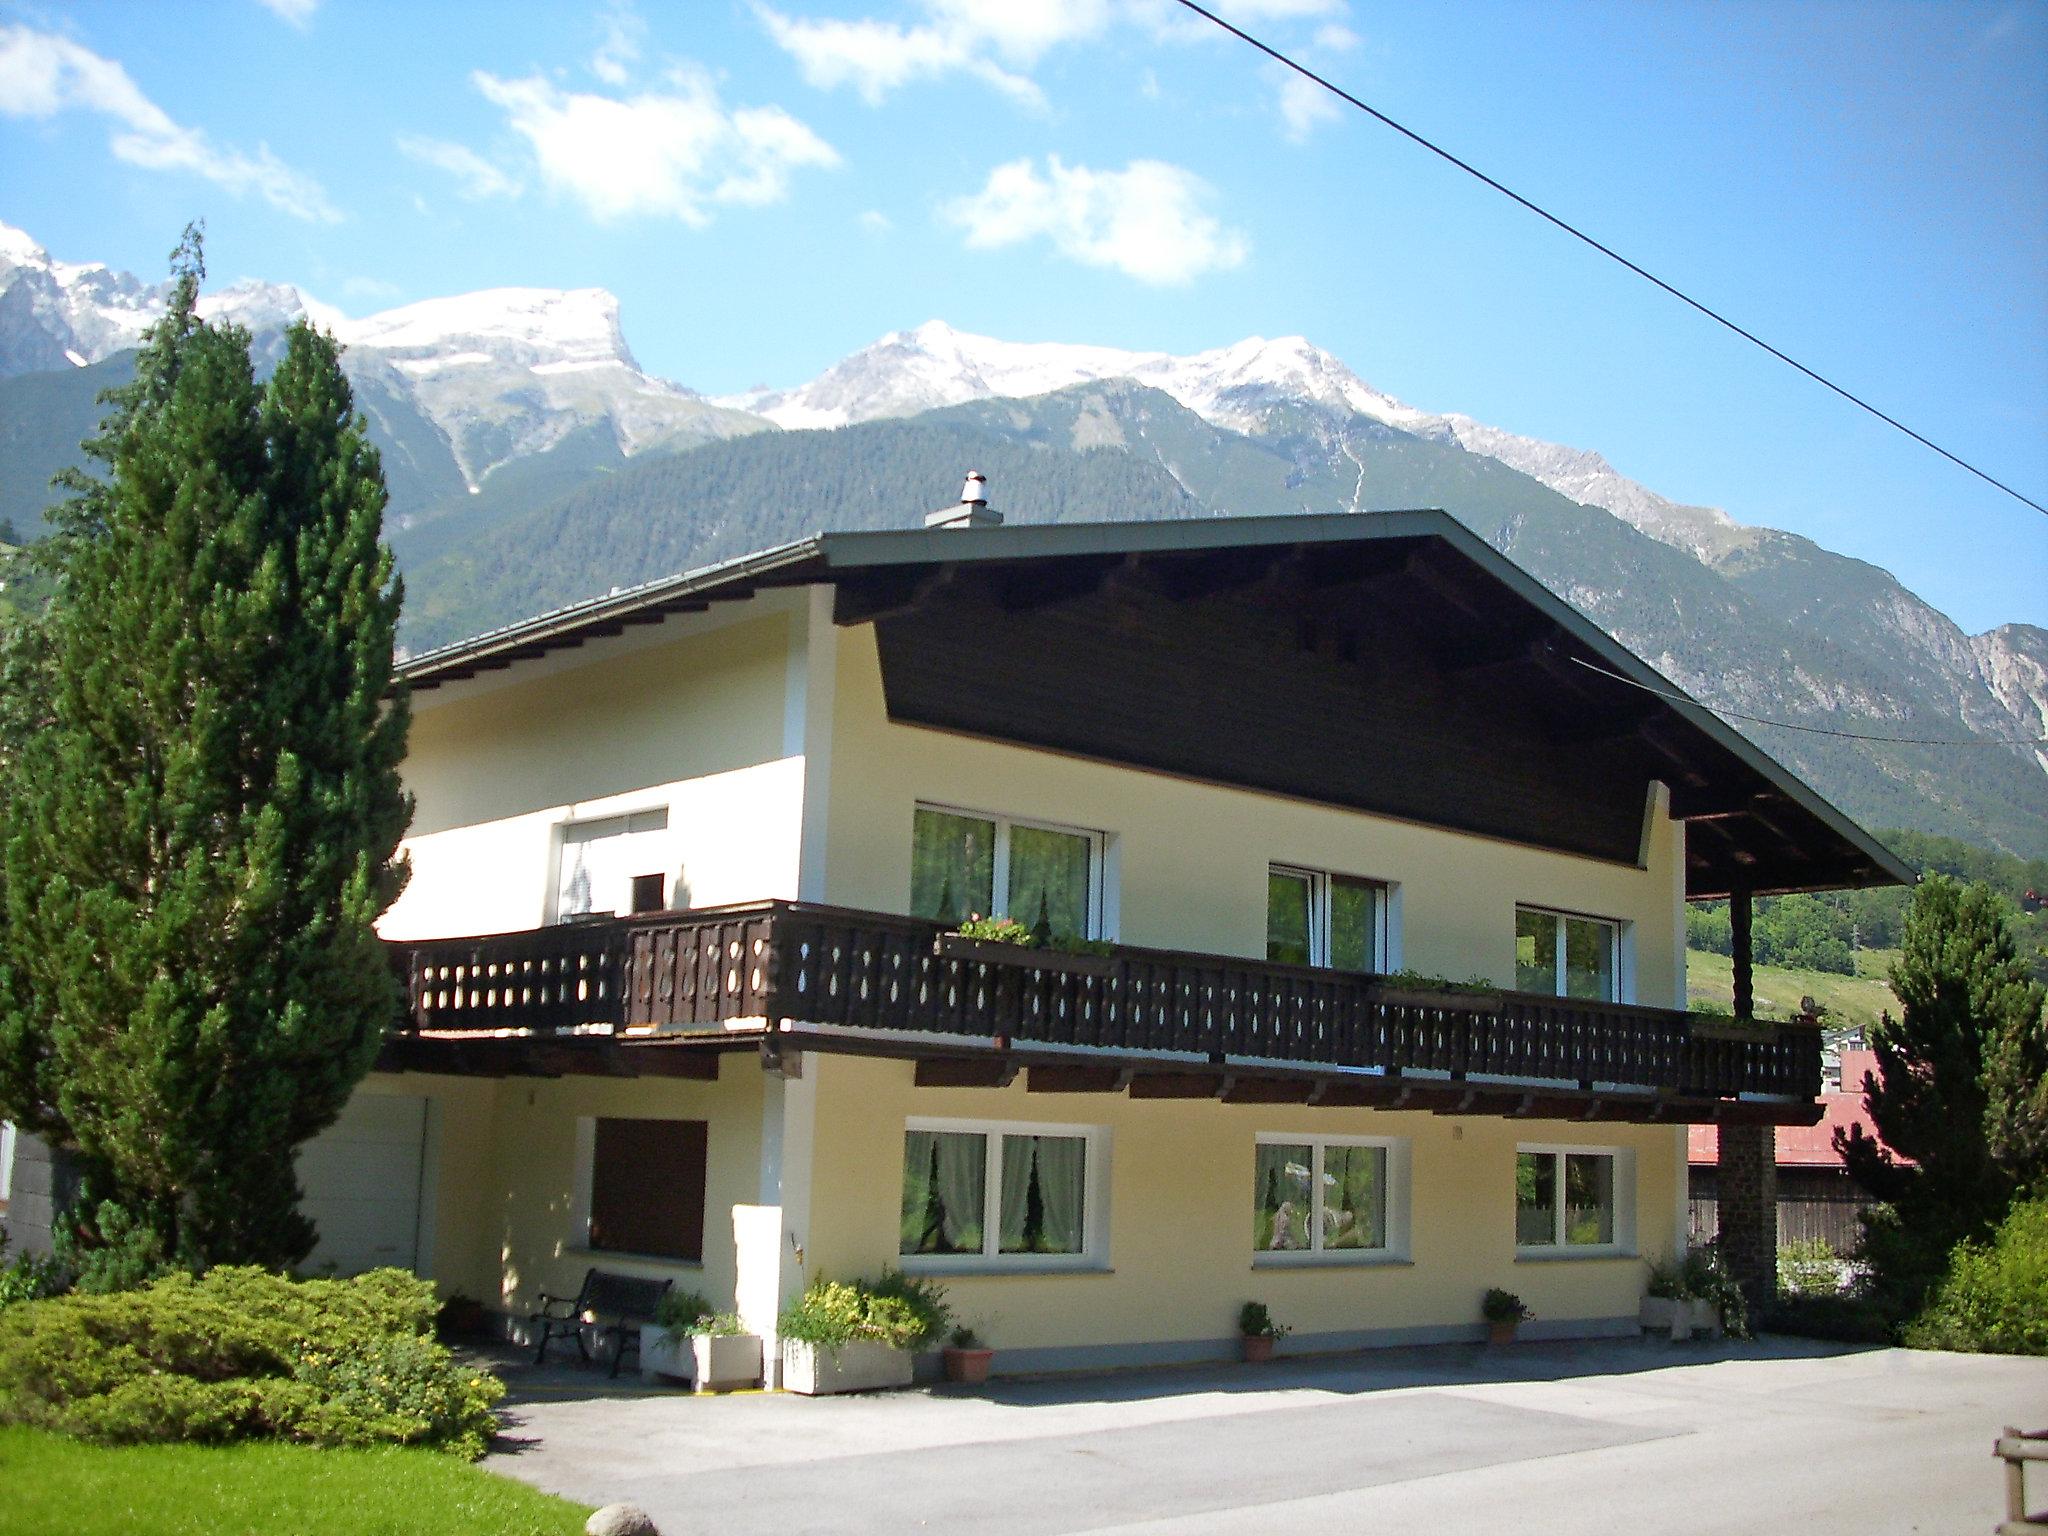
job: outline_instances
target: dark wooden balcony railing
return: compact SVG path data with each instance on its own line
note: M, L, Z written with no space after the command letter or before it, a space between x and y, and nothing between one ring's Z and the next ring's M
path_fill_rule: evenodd
M1804 1024L1737 1028L1665 1009L1511 992L1433 992L1401 989L1388 978L1218 956L1120 946L1106 956L1081 956L958 940L931 920L781 901L568 925L486 937L394 943L393 956L407 987L406 1031L442 1034L717 1030L736 1020L790 1021L1063 1047L1108 1048L1154 1056L1180 1053L1328 1066L1627 1087L1708 1100L1754 1095L1810 1099L1820 1090L1820 1031Z

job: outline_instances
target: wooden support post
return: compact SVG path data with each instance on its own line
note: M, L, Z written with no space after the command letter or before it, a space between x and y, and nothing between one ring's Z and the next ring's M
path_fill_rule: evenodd
M1738 888L1731 891L1729 898L1732 942L1733 1000L1733 1014L1737 1019L1746 1020L1753 1018L1754 1000L1752 926L1752 897L1748 889Z

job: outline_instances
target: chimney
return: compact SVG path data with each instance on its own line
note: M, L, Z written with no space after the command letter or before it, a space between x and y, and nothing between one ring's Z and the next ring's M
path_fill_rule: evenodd
M966 476L959 504L926 514L924 522L927 529L945 528L949 529L988 528L1000 526L1003 521L1002 514L987 505L986 478L980 471L970 471Z

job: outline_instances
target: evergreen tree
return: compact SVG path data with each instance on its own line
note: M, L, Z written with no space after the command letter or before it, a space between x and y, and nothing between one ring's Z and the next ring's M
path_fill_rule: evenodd
M257 385L244 330L201 320L195 306L203 268L196 229L173 256L174 296L88 453L104 472L69 479L74 493L39 552L57 583L35 645L9 648L43 687L38 729L0 731L0 770L7 801L0 893L0 1114L74 1152L86 1177L77 1241L155 1250L187 1264L297 1262L313 1245L313 1226L298 1213L294 1149L334 1120L370 1064L397 1003L373 924L403 884L394 852L410 812L397 778L409 713L393 686L393 638L401 594L380 535L386 491L330 339L298 323L268 384Z
M2048 1123L2042 1090L2041 989L2030 981L2016 953L2001 899L1987 887L1932 875L1916 888L1905 920L1900 957L1890 975L1903 1015L1872 1034L1879 1071L1865 1080L1866 1105L1882 1145L1856 1128L1835 1143L1852 1177L1891 1209L1866 1229L1865 1249L1881 1289L1902 1314L1913 1309L1958 1240L1982 1238L2003 1218L2023 1174L2025 1159Z

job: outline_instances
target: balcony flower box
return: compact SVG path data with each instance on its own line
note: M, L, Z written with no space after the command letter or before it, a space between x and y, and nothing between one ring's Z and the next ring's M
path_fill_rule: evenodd
M804 1395L822 1395L905 1387L913 1380L913 1355L908 1351L875 1341L857 1341L831 1348L822 1348L803 1341L787 1340L782 1343L783 1385L787 1390Z
M694 1367L695 1388L699 1393L747 1389L758 1385L762 1379L763 1349L761 1337L754 1334L700 1334L692 1335L689 1341Z
M1449 988L1422 987L1387 984L1373 987L1373 995L1387 1006L1424 1010L1488 1011L1500 1007L1500 994L1467 987Z
M936 940L936 953L940 958L1085 976L1108 976L1116 972L1116 956L1076 953L1054 949L969 938L956 934L939 934Z

